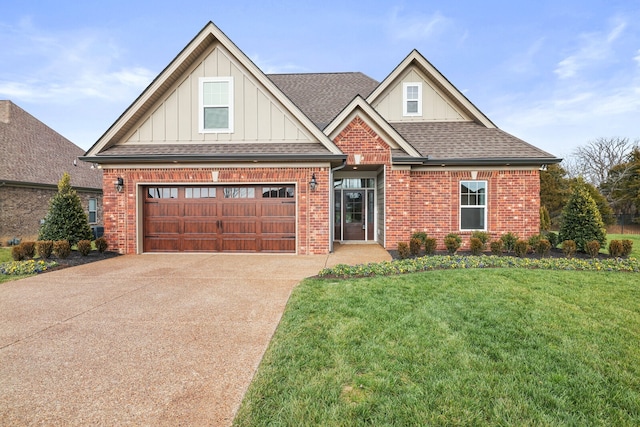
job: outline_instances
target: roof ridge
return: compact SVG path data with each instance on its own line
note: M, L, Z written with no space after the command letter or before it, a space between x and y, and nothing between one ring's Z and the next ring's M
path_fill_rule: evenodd
M267 76L272 76L293 75L312 75L345 74L360 74L373 80L376 80L361 71L337 71L335 72L309 72L287 73L266 73Z

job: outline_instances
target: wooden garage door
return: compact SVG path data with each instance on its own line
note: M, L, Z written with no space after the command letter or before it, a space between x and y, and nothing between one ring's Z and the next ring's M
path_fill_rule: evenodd
M295 217L296 211L294 186L290 185L255 185L251 186L200 186L196 187L164 186L147 186L144 191L144 252L295 252L296 247L295 231Z

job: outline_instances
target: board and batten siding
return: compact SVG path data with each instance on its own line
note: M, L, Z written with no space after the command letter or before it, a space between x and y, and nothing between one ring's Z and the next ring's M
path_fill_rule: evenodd
M172 88L166 96L151 113L142 119L140 125L125 138L128 143L165 143L233 141L248 141L263 142L267 141L312 142L313 140L294 116L287 111L285 107L270 95L267 89L228 54L223 47L218 45L211 52L204 56L188 75L176 87ZM198 124L199 104L199 77L233 77L234 133L200 133Z
M450 102L446 99L446 95L434 84L427 79L424 74L414 67L410 67L382 97L373 106L382 116L386 120L390 122L399 122L414 121L418 122L429 121L467 121L472 120L460 111ZM422 116L403 116L403 83L415 83L422 82Z

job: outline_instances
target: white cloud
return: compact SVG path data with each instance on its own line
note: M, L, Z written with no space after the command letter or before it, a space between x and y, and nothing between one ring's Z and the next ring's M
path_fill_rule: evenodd
M416 42L428 40L439 35L452 25L452 20L446 17L439 12L429 15L417 13L402 14L402 8L398 7L393 9L388 25L388 29L391 39ZM462 37L466 38L468 34L463 34Z
M279 74L294 73L298 73L309 72L305 68L292 63L282 63L284 64L277 63L273 60L263 59L259 55L255 54L249 58L266 74Z
M602 32L585 33L580 35L580 45L575 52L559 62L554 72L555 72L560 79L566 79L575 77L584 69L596 64L601 64L606 61L611 57L612 49L612 45L621 35L624 31L627 25L623 20L616 19L615 25L608 33Z

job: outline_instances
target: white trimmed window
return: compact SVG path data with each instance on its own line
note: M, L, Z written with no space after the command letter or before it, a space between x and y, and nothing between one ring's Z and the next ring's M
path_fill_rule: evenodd
M422 82L416 82L414 83L403 83L403 116L422 116Z
M199 131L202 133L233 133L233 77L204 77L199 79Z
M487 181L461 181L460 186L460 230L486 230L487 190Z
M88 222L91 224L97 223L97 199L93 198L89 198L88 201Z

